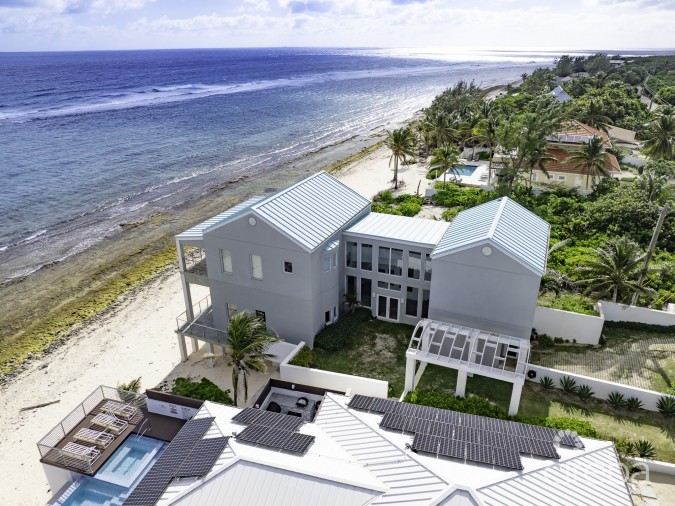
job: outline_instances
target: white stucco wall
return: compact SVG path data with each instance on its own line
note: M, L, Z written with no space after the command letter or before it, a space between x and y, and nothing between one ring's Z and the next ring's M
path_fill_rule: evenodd
M602 331L605 320L601 317L537 306L533 323L533 327L540 334L546 334L553 338L558 337L571 340L576 339L576 342L582 344L598 344Z
M668 326L675 325L675 313L639 307L623 305L604 300L597 302L601 313L607 321L618 321L633 322Z
M540 366L529 364L527 369L537 371L537 377L534 379L527 378L531 381L539 382L542 377L547 376L553 379L557 388L560 388L559 379L565 376L568 376L576 380L577 386L588 385L593 391L596 398L602 399L606 399L611 392L618 392L622 394L626 397L638 397L644 404L644 409L651 411L658 411L656 405L659 399L666 394L598 379Z

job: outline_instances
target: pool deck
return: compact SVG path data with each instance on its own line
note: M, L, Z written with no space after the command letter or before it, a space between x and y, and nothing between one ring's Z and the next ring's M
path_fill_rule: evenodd
M140 407L125 429L105 449L101 450L101 454L90 467L84 460L80 465L76 459L69 459L69 463L64 463L59 452L50 450L40 461L53 466L91 476L95 475L123 442L129 437L138 434L168 442L172 440L187 421L147 412L147 407ZM100 412L102 407L108 399L103 399L94 409L54 447L59 449L71 442L76 442L73 436L82 428L91 428L93 418Z

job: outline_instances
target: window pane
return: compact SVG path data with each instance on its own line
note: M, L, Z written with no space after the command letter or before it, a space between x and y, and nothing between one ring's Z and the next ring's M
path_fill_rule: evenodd
M353 242L347 242L346 262L346 266L348 267L357 268L357 243Z
M378 272L383 273L389 273L389 264L390 248L384 247L379 247L378 258Z
M372 245L368 244L361 244L361 269L371 271L372 269Z
M429 281L431 280L432 270L431 258L429 254L426 254L425 263L425 272L424 279L425 281Z
M390 306L389 311L389 318L393 320L398 320L398 317L399 303L398 299L392 298L390 298L389 301Z
M383 296L379 296L378 299L378 316L381 317L386 317L387 315L387 304L388 298Z
M356 293L356 277L352 276L347 276L347 293L354 294Z
M422 312L421 317L424 318L428 318L429 304L430 291L428 290L423 290L422 293Z
M395 291L401 291L401 286L400 284L396 284L392 283L389 285L389 289Z
M391 249L391 265L390 274L398 276L402 276L403 262L403 250L397 249Z
M263 279L263 275L261 257L258 255L251 255L252 278L262 280Z
M409 264L408 269L408 278L418 279L420 278L421 266L421 253L419 252L410 251L408 261Z
M406 306L405 315L417 317L418 313L418 305L419 289L415 287L408 287L407 290Z
M293 271L293 266L292 262L286 261L284 261L284 272L288 273L292 273Z
M325 323L327 324L331 322L331 311L329 310L325 312Z
M233 304L227 304L228 315L228 319L230 319L236 314L237 310L237 306Z
M332 267L333 269L336 268L337 264L337 253L334 253L331 258L332 258Z
M389 289L389 283L387 282L382 281L378 281L378 288L387 289Z
M330 271L331 267L330 258L329 256L324 256L326 257L322 257L322 268L324 272L326 272Z
M231 273L232 271L232 263L231 252L228 250L221 250L221 252L222 268L223 272Z
M362 306L370 308L371 307L372 287L372 283L371 279L361 278L361 292L360 301Z

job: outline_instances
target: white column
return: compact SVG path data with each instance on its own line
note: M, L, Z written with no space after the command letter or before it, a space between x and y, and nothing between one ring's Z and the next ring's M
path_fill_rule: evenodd
M414 358L408 357L406 359L405 385L405 390L410 392L414 390L415 385L414 384L416 361Z
M213 354L215 354L215 348L213 344L212 343L208 343L208 353Z
M191 342L192 346L191 345L192 350L192 354L193 353L197 352L199 347L199 343L197 339L195 338L191 338Z
M465 396L467 379L467 372L458 369L456 388L455 392L456 396L463 397Z
M178 342L181 359L182 362L184 362L188 359L185 339L183 335L184 334L177 333Z
M513 383L512 394L508 414L511 416L516 415L518 411L524 380L523 379L523 383Z

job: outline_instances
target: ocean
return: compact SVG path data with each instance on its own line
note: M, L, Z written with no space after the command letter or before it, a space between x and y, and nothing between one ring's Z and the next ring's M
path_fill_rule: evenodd
M69 257L106 238L122 232L121 226L207 194L210 188L239 176L253 176L282 168L289 161L347 139L366 140L386 128L396 127L430 103L434 96L459 80L473 80L485 87L507 83L537 67L550 64L556 55L547 53L510 53L506 52L444 53L407 50L278 48L251 49L17 53L0 53L0 282L32 273L43 266Z

